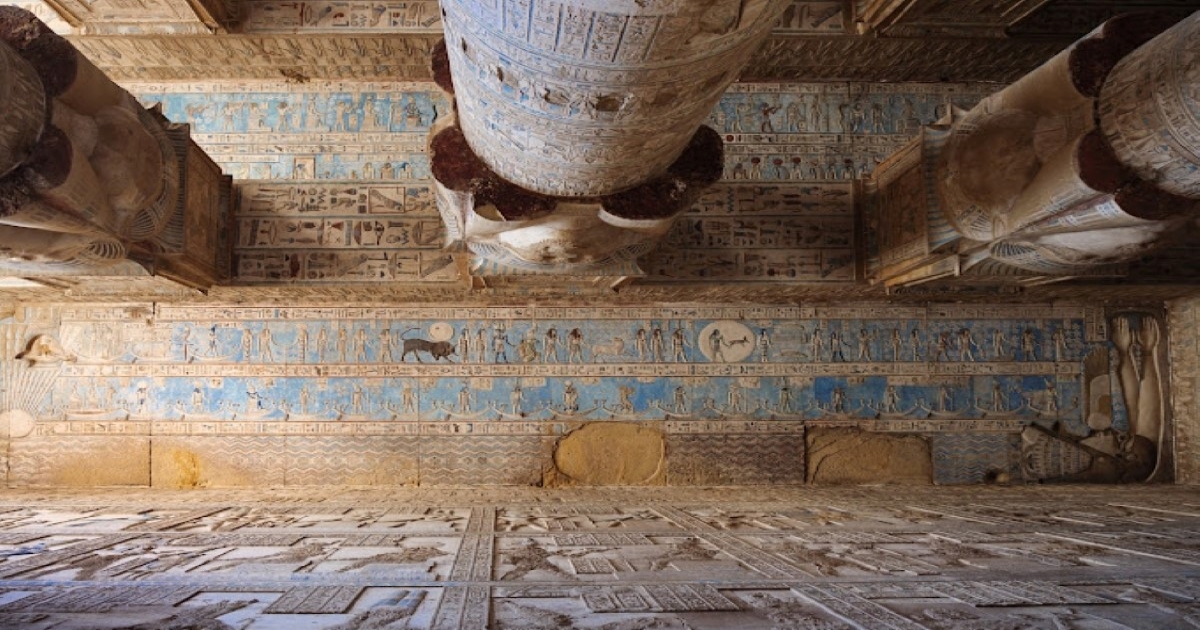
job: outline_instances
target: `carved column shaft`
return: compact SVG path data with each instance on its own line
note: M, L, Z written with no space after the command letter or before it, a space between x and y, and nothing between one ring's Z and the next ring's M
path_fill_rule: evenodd
M467 252L473 283L520 282L520 277L557 277L564 282L613 286L642 273L635 260L651 250L704 188L721 178L723 144L717 133L701 124L769 30L782 6L781 0L538 0L442 0L445 45L433 54L434 77L455 99L455 115L442 117L431 134L430 151L440 213L447 226L448 247ZM763 105L764 120L775 112Z
M660 175L681 155L695 132L767 33L782 5L777 0L593 1L535 2L531 0L443 0L444 24L460 124L471 149L498 175L524 188L553 196L601 196L628 189Z
M32 66L18 55L16 51L0 42L0 111L4 112L0 125L0 177L6 175L28 158L41 134L46 118L46 98L41 82Z
M1185 198L1200 199L1200 12L1196 12L1125 58L1114 68L1102 90L1099 108L1100 127L1121 162L1130 168L1142 179L1156 184L1165 191Z

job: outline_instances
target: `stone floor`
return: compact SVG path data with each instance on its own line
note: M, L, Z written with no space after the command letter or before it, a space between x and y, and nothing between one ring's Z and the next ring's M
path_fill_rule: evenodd
M0 492L0 627L30 629L196 629L603 628L1026 629L1200 628L1200 487L822 488L802 487L546 490L524 488L350 489L173 492L141 490Z

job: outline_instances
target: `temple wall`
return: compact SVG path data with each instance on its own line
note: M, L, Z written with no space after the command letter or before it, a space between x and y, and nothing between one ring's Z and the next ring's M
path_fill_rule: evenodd
M7 482L11 485L204 485L632 483L636 484L893 483L959 483L1039 481L1097 472L1090 451L1070 439L1130 428L1118 367L1122 356L1109 341L1113 326L1147 330L1159 315L1070 305L773 307L734 305L623 308L515 307L248 306L148 304L22 305L2 326L7 348L4 377L9 406L27 413L7 414ZM1022 435L1029 423L1049 431Z

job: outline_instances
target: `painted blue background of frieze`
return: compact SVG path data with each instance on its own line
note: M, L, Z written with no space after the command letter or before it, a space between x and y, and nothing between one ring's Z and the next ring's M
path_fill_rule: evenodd
M174 121L190 123L193 134L253 133L346 133L391 132L427 133L439 116L449 111L449 102L442 92L432 90L395 92L228 92L216 94L172 93L142 95L144 105L161 104L164 116Z
M1084 435L1082 358L1105 343L1085 341L1085 321L1080 317L963 319L931 318L914 319L496 319L262 319L157 322L154 326L66 321L60 331L64 347L79 358L57 379L48 414L70 418L114 414L145 418L234 420L484 420L573 418L582 420L691 418L834 419L1017 418L1061 425ZM1118 404L1113 425L1125 427L1123 410Z
M232 88L219 83L208 86L150 85L132 90L145 105L160 103L169 120L191 124L195 140L230 174L241 180L284 180L424 181L430 177L424 139L434 121L451 111L449 98L432 84L408 83L391 90L381 85L353 86L344 83L296 86L282 91L278 84L243 84ZM954 107L968 108L996 88L987 84L918 84L792 83L784 84L734 84L716 106L706 122L725 137L725 179L733 181L847 180L863 176L925 126L937 120Z

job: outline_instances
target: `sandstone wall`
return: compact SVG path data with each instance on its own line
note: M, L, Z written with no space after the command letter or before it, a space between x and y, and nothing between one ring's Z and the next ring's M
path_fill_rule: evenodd
M23 304L3 324L7 482L11 485L202 485L631 483L636 484L887 483L963 483L1080 478L1137 481L1149 471L1113 470L1098 452L1112 451L1131 426L1120 367L1125 357L1150 358L1152 344L1125 355L1110 338L1160 326L1152 311L1114 311L1071 305L757 307L740 305L615 307L415 307L146 303L142 304Z
M1168 306L1168 320L1172 332L1170 351L1172 402L1172 410L1176 420L1174 436L1175 441L1174 448L1176 465L1175 472L1177 482L1185 484L1200 484L1200 459L1196 450L1200 444L1200 414L1197 405L1196 396L1200 382L1200 337L1197 326L1200 319L1200 299L1191 298L1174 301Z

